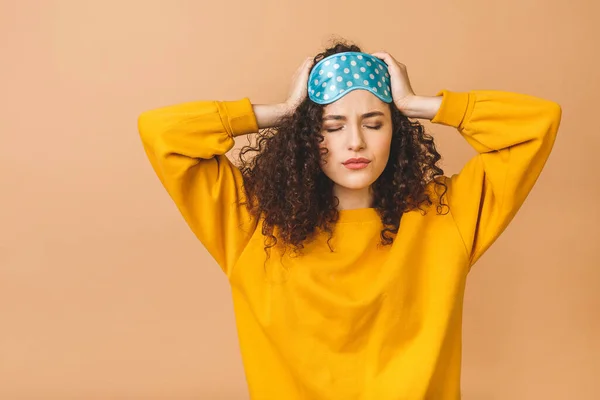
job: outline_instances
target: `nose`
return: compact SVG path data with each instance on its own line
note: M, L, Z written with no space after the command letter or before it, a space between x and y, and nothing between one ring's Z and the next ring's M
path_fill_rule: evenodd
M365 140L364 135L360 126L354 124L347 130L348 134L348 150L355 152L362 150L367 146Z

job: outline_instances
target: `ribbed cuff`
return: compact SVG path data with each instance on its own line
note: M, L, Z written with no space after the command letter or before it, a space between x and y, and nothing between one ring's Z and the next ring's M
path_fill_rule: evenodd
M465 92L453 92L446 90L442 90L436 95L438 96L443 95L442 103L438 112L430 122L456 127L454 128L459 128L467 112L470 99L469 93Z
M240 135L258 132L258 126L251 102L248 98L242 98L244 99L233 101L225 101L219 102L220 104L219 111L223 120L228 122L230 130L230 134L235 137Z

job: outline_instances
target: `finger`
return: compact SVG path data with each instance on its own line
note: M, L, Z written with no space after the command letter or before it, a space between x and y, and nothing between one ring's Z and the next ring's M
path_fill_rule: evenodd
M304 64L304 68L308 70L311 68L314 62L314 58L312 57L307 57Z
M299 66L296 70L293 75L294 80L295 79L300 76L305 74L308 69L309 69L307 65L308 65L310 57L307 57Z
M370 54L372 55L383 60L384 61L389 65L393 60L393 59L388 53L384 52L376 52Z
M294 75L295 77L299 76L308 75L312 64L312 58L308 56L298 68L295 73Z
M404 64L400 62L394 57L390 54L388 54L391 60L393 60L393 62L401 68L405 68L405 64Z
M300 70L299 69L299 74L304 78L302 79L307 79L309 74L310 74L310 70L312 65L312 63L311 59L307 59L303 64Z
M387 52L383 51L378 51L380 52L374 52L370 54L373 55L377 57L380 57L381 58L386 56L389 55Z
M378 52L376 53L372 53L372 55L381 59L387 64L390 70L402 69L406 69L405 65L399 62L392 56L388 53L382 52Z
M371 55L381 59L389 66L393 66L395 64L400 67L401 67L405 64L403 64L394 58L391 54L384 52L379 52L375 53L372 53Z
M372 53L372 55L376 57L381 59L388 67L390 70L394 70L399 67L399 63L390 55L387 53L380 52L376 53Z
M309 62L311 58L309 57L308 57L304 59L302 63L298 66L297 71L301 71L305 69L306 69L307 65Z

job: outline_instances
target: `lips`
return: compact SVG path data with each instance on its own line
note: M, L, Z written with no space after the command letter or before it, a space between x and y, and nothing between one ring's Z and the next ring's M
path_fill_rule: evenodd
M342 163L345 165L354 164L367 164L371 161L365 158L352 158L350 159L349 159Z
M351 158L342 163L346 168L354 170L362 169L367 167L370 162L370 160L363 158Z

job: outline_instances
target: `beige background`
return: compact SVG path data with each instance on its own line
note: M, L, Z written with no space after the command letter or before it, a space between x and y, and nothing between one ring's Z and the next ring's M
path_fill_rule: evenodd
M496 89L523 92L558 101L564 107L563 120L555 149L535 189L512 225L475 267L467 287L464 324L463 399L600 399L600 364L599 157L600 133L598 127L600 8L597 1L526 0L346 1L176 1L108 0L102 1L0 0L0 399L247 399L228 286L220 270L187 228L147 163L136 129L137 116L144 110L177 102L206 99L230 100L248 96L255 103L283 101L293 72L304 57L322 49L333 33L354 40L367 51L386 50L407 65L416 92L430 96L440 90ZM453 129L428 125L439 143L447 175L456 172L474 152Z

